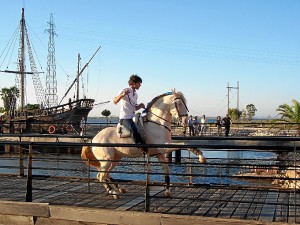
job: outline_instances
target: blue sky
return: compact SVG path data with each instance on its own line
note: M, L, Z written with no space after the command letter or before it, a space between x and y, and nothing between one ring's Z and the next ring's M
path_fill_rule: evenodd
M174 88L183 92L188 102L191 115L225 116L227 108L227 84L235 88L239 81L239 108L244 110L247 104L253 104L257 107L256 117L273 117L277 115L276 110L280 104L286 103L291 104L292 98L299 101L300 65L300 0L154 0L150 1L142 0L76 0L20 1L2 0L0 19L0 65L2 71L8 64L11 69L15 67L13 58L9 64L2 63L3 57L2 53L17 27L20 19L21 7L25 7L25 16L29 34L38 57L36 61L40 70L46 72L48 36L45 32L51 13L53 13L57 36L55 40L56 48L57 75L60 100L75 76L77 68L77 54L81 53L82 67L101 44L101 49L84 74L83 79L85 94L99 102L108 101L112 102L95 108L91 111L90 116L100 116L104 109L110 110L113 115L118 115L119 106L113 104L112 99L122 88L127 86L128 77L134 73L142 76L143 84L139 91L139 101L146 103L156 96ZM1 73L0 89L14 84L14 76ZM231 88L229 95L231 109L237 106L237 89ZM28 87L27 102L34 103L33 91ZM26 84L30 87L30 81Z

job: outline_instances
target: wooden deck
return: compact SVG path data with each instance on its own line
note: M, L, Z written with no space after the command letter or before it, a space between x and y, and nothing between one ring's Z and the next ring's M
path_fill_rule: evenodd
M242 219L246 224L250 224L255 221L259 224L268 224L269 222L300 223L300 193L295 191L261 190L256 190L233 188L222 188L206 186L181 186L179 185L172 187L172 198L165 198L162 186L151 186L150 191L150 208L149 213L154 213L180 215L199 216L199 225L202 217L221 219ZM87 180L37 177L34 177L32 184L33 188L32 195L33 202L38 203L48 203L54 206L75 206L79 208L83 207L114 210L116 213L121 211L140 212L145 212L145 187L137 182L123 182L122 185L126 187L127 193L116 200L106 193L100 184L94 180L88 185ZM0 178L0 201L6 201L25 202L27 177L6 176L2 175Z

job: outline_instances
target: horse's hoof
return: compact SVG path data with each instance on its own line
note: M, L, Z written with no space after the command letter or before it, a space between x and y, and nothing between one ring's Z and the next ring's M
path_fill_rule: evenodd
M119 194L118 190L114 189L111 190L110 191L109 189L108 194L112 195L114 199L118 199L119 198Z
M119 190L120 193L125 194L126 193L126 189L124 187L120 187Z
M165 193L165 197L171 197L171 193L170 190L165 190L164 195Z
M121 197L118 195L113 195L114 200L115 199L119 199Z

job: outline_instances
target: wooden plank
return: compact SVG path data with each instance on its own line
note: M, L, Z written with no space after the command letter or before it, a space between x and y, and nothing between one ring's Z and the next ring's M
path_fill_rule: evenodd
M247 215L249 209L251 205L251 202L254 198L256 194L256 191L247 190L245 194L241 198L239 201L240 202L236 208L236 209L233 214L231 218L240 219L244 219ZM244 201L246 202L243 202Z
M150 205L150 211L152 212L161 213L165 213L174 207L176 207L177 204L183 200L175 197L179 195L179 194L185 191L185 189L176 187L171 189L172 195L172 197L171 198L167 198L163 196L165 195L161 195L161 198L157 198L153 197L151 200Z
M49 204L45 203L40 203L22 202L2 201L0 201L0 210L1 214L17 215L26 216L40 216L49 217Z
M280 192L278 198L278 204L276 208L276 211L274 221L277 222L287 222L288 212L289 193L286 193Z
M207 214L214 205L216 201L213 200L217 200L220 196L220 189L209 189L200 197L203 198L203 197L208 200L204 200L203 204L194 212L194 215L198 215L203 216Z
M177 215L154 213L149 213L126 211L120 211L100 209L93 209L74 207L68 207L50 206L51 215L52 215L51 219L76 221L80 221L80 224L85 224L85 222L91 223L104 224L140 225L181 225L185 224L192 225L210 225L214 224L223 225L269 225L269 222L258 221L249 221L233 219L212 218L208 217L191 216ZM276 225L280 225L284 223L276 223Z
M134 199L129 202L126 203L126 204L119 206L121 207L116 208L116 210L118 210L123 211L128 210L136 205L140 204L141 203L145 202L145 196L141 197L139 197ZM159 193L165 189L162 187L153 187L150 191L150 196L153 196Z
M37 202L49 202L50 200L55 198L55 197L63 195L67 193L68 192L50 192L50 194L48 194L42 197L35 199L34 197L34 201Z
M268 192L267 195L265 202L265 204L263 206L259 219L260 220L273 222L275 215L276 204L278 199L278 192Z
M33 216L22 216L10 215L6 215L0 214L0 224L3 225L18 225L16 224L25 225L32 225L34 224L34 220Z
M297 219L297 218L299 214L297 216L297 210L298 212L297 208L299 208L295 206L295 203L298 203L297 200L295 193L290 193L289 202L289 210L288 215L289 213L288 219L288 223L296 223Z
M141 220L143 225L161 225L160 220L161 220L159 215L155 213L147 213L135 212L121 211L102 209L93 209L76 207L56 206L50 206L51 218L55 219L90 222L99 223L130 225L141 225Z
M263 204L265 200L267 193L263 191L257 191L255 197L254 195L253 201L250 206L249 208L246 216L245 219L258 220L260 215L261 209L262 211Z
M182 201L178 201L178 203L172 207L167 211L167 213L172 214L177 214L183 210L185 208L187 208L192 201L191 197L195 197L194 191L191 189L193 188L185 187L180 189L184 190L183 191L179 193L178 191L178 195L173 197L174 198L180 199Z
M270 222L245 220L238 219L234 219L214 218L210 217L194 216L187 216L177 215L179 216L167 214L163 214L162 216L161 214L161 225L212 225L216 224L221 225L270 225ZM285 223L276 223L273 225L288 225Z
M180 208L180 211L177 212L184 215L190 215L199 208L199 205L202 204L203 201L198 200L203 193L204 193L206 189L204 188L199 188L193 187L195 188L189 188L187 193L188 195L186 196L190 199L184 200L183 200L182 204L185 206ZM193 200L189 200L191 199L195 199Z
M218 217L225 218L231 218L235 211L238 206L238 203L241 198L245 195L246 191L244 190L237 190L231 198L228 198L228 203L226 205L219 214Z
M69 224L74 225L110 225L106 223L95 223L80 221L74 221L58 219L48 218L37 218L35 224L36 225L71 225Z
M228 190L222 189L224 190L220 190L222 194L222 195L218 201L216 201L215 205L207 212L206 216L218 217L218 216L222 210L223 211L227 206L228 200L232 198L236 191L237 190Z

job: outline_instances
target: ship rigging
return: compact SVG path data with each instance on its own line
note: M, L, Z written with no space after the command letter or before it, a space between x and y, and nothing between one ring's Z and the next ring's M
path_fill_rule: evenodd
M6 73L12 73L16 74L17 80L16 88L20 92L10 99L9 109L7 109L7 120L9 123L8 129L10 133L21 132L43 132L47 131L53 133L60 131L62 132L66 132L70 126L76 130L79 129L80 121L82 118L87 119L88 113L92 110L95 100L84 97L80 100L79 91L79 78L102 46L98 48L91 58L82 69L79 68L79 60L78 62L77 76L61 100L59 104L57 104L57 87L56 76L54 35L56 35L54 29L53 17L51 13L48 32L49 33L48 52L46 84L46 89L44 89L39 75L42 72L38 72L34 58L32 49L25 21L24 8L22 10L20 24L20 34L17 69L16 71L6 69L0 71ZM33 84L38 105L38 109L29 110L25 108L25 96L26 92L25 87L25 83L26 75L31 75L33 80ZM72 101L70 97L66 104L61 104L63 100L76 82L77 86L76 98ZM27 72L25 66L25 45L27 49L31 72ZM17 97L19 97L19 107L16 106L17 101ZM80 60L79 54L77 59Z

